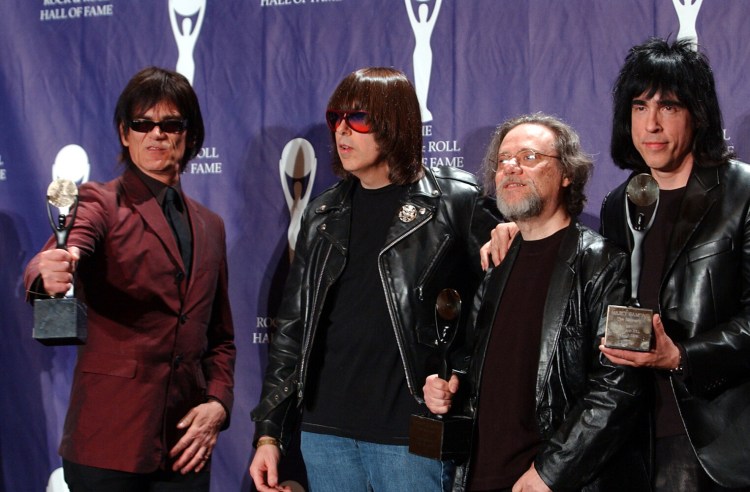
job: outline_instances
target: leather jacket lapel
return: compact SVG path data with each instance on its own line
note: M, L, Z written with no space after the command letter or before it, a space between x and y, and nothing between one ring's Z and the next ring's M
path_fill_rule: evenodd
M539 403L545 383L549 373L549 366L555 352L567 309L575 274L575 261L579 247L579 233L576 221L572 220L567 229L558 253L551 277L544 309L540 345L539 360L536 387L536 402Z
M353 179L348 179L340 182L339 188L336 196L332 199L330 204L325 204L321 205L315 210L315 214L323 217L321 222L317 227L317 231L321 236L329 241L343 256L347 256L351 223L351 196L354 184Z
M663 278L667 277L674 266L677 259L683 252L692 236L705 217L716 200L715 194L719 189L718 169L714 168L701 168L696 166L688 182L684 198L680 207L678 218L671 235L665 271Z
M482 381L482 375L489 342L495 322L500 302L509 277L519 252L522 239L519 234L513 241L503 262L498 267L494 267L488 272L489 277L485 279L486 285L481 293L480 309L474 321L475 339L470 341L473 343L472 380L476 382ZM473 389L476 395L479 387Z
M408 187L407 194L388 232L383 250L384 251L420 227L433 217L441 192L432 173L426 173L426 179L419 180Z
M503 264L507 264L508 268L502 268L502 265L493 269L489 279L487 280L488 284L482 296L483 302L482 311L479 315L476 326L485 326L492 327L494 323L501 298L504 292L505 287L519 252L522 239L521 240L520 235L513 241L505 259L503 260ZM486 342L482 348L482 358L486 352L487 344ZM489 341L489 336L487 336L485 342Z

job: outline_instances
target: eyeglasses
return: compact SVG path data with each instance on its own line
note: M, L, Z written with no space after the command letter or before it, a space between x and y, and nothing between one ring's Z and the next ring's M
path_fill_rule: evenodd
M513 164L523 168L529 169L533 168L542 161L539 156L559 159L560 157L539 152L532 149L522 149L514 155L506 152L500 153L499 154L493 170L496 172L506 166Z
M328 110L326 113L326 120L329 128L334 132L335 132L341 123L342 120L345 120L348 126L354 131L360 133L369 133L373 130L368 111L354 111Z
M187 120L183 119L169 119L158 122L146 119L137 119L129 122L129 126L133 131L141 133L150 133L157 125L162 133L183 133L187 128Z

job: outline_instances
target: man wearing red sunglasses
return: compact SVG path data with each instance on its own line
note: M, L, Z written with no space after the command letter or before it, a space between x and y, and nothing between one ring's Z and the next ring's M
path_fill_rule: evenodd
M278 467L281 452L287 449L296 424L301 423L301 447L312 491L449 491L454 465L408 453L409 415L426 411L420 382L436 369L438 337L435 327L435 306L438 293L445 288L455 289L468 303L483 276L477 253L497 221L492 202L486 199L473 175L452 168L426 169L422 166L421 119L417 94L404 74L391 68L364 68L349 75L338 85L329 102L326 117L334 147L333 169L343 179L312 201L304 213L295 255L277 319L278 329L270 347L269 360L260 403L254 410L256 454L249 470L259 491L290 490L279 486Z

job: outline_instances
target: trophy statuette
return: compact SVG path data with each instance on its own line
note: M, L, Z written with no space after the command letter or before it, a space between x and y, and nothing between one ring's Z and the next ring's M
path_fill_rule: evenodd
M51 346L62 345L76 345L85 344L87 337L87 308L81 301L74 297L73 287L64 296L45 299L34 299L34 315L33 338L45 345ZM47 192L47 208L48 216L56 241L56 248L61 249L67 249L67 240L74 223L78 207L78 191L76 186L71 180L57 178L49 186ZM53 216L52 207L58 208L57 218Z
M440 460L465 458L469 453L472 424L471 418L466 416L448 416L428 414L410 416L409 452L424 457ZM442 379L447 381L450 377L451 373L448 360L448 352L459 328L461 308L461 299L459 293L453 289L443 289L438 295L435 307L435 315L437 334L437 345L440 358L440 367L437 375Z
M605 346L615 348L645 352L650 350L652 333L652 322L653 310L641 308L638 296L642 265L643 240L654 222L659 202L659 188L655 179L649 174L643 173L635 176L630 180L626 188L625 208L627 223L633 238L633 246L630 263L631 275L631 296L628 306L608 305L605 338ZM635 219L631 215L631 202L635 209Z

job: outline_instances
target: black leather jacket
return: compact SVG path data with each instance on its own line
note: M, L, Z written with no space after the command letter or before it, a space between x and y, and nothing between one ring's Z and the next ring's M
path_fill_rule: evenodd
M539 359L536 389L536 421L543 441L535 459L536 471L553 491L571 490L626 491L649 490L645 459L635 443L633 431L642 412L643 388L637 371L612 364L597 350L606 325L606 309L609 304L623 304L627 297L628 258L624 253L581 224L573 221L567 228L556 260L544 309L540 349L538 354L527 354ZM483 374L485 356L499 302L520 247L520 235L515 239L503 264L489 272L477 294L469 321L470 333L474 348L467 375L469 385L468 412L476 420L482 410L479 390L482 377L494 378L502 385L501 375ZM458 468L453 491L464 491L467 485L470 462Z
M711 478L725 487L750 486L750 166L735 161L712 169L694 166L672 234L659 294L659 310L668 335L683 347L686 360L682 363L689 369L686 377L671 377L671 383L684 425L697 457ZM601 215L603 234L622 247L631 250L632 243L624 212L626 182L605 197Z
M424 178L405 188L400 211L414 211L413 216L401 218L396 214L378 259L378 267L409 390L418 402L423 403L422 386L429 370L428 360L434 358L437 341L434 312L437 293L444 288L455 288L464 299L472 299L483 275L479 260L479 249L499 220L493 215L494 204L484 197L473 175L450 168L438 168L434 172L426 169ZM303 216L295 254L277 318L277 330L269 350L269 358L260 401L252 414L256 427L256 437L268 435L280 439L282 450L286 447L299 417L301 403L304 396L309 360L320 317L331 287L338 279L347 261L353 180L343 180L313 200L307 207Z

